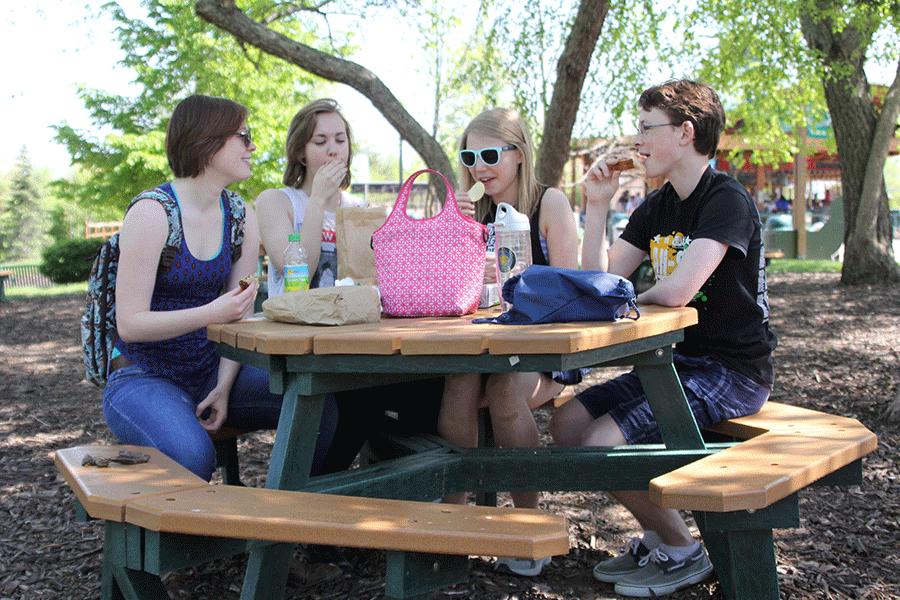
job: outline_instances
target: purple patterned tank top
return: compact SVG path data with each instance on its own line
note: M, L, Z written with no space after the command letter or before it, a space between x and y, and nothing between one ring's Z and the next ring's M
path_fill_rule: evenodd
M231 216L230 203L223 194L222 201L223 219L222 242L219 253L211 260L198 260L191 253L185 238L171 267L157 277L150 307L151 311L171 311L197 307L210 303L218 297L230 274L232 266L229 230ZM125 343L119 339L117 346L121 353L133 362L156 374L167 376L179 383L188 386L195 385L209 374L219 361L212 342L207 339L207 332L205 327L172 339L156 342ZM164 184L165 192L176 198L170 184ZM181 215L179 206L179 226L181 226Z

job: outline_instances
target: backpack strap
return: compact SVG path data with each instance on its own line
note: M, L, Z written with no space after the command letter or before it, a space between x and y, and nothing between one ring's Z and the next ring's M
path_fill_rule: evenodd
M227 189L222 192L228 199L231 212L230 237L231 253L232 263L237 262L242 253L242 246L244 234L244 229L246 209L244 200L237 194Z
M167 215L168 231L167 240L160 257L159 269L160 273L171 266L181 246L183 234L177 200L164 191L163 187L159 187L143 191L131 201L126 209L125 213L140 200L151 199L158 201L163 207Z
M126 213L137 202L144 199L152 199L161 203L166 212L169 229L168 238L160 259L160 270L170 267L180 248L183 236L180 220L180 214L177 200L166 192L163 186L144 191L133 199L126 209ZM246 210L245 201L237 194L227 189L223 191L223 196L228 200L231 216L229 231L230 246L232 262L236 262L241 256Z

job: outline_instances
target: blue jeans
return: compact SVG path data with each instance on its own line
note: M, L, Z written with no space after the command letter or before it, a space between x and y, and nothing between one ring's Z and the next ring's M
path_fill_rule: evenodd
M212 441L195 414L195 408L216 385L219 367L214 368L207 378L188 388L177 384L170 378L149 372L136 364L117 369L112 373L104 390L103 409L106 421L113 434L125 444L154 447L209 482L216 468L216 456ZM269 372L251 366L243 365L230 391L227 419L223 425L250 430L277 429L283 397L269 392ZM313 475L317 472L333 438L337 422L337 409L333 396L329 394L326 401L312 468Z

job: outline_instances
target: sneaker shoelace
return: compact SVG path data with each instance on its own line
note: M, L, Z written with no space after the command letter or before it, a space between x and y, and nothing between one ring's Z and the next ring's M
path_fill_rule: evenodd
M654 548L651 552L640 559L638 564L641 567L645 566L650 560L658 564L662 564L667 562L670 560L668 556L658 548Z
M617 551L619 555L623 555L627 553L633 555L631 556L637 557L639 547L641 543L641 538L633 537L628 544L618 547Z

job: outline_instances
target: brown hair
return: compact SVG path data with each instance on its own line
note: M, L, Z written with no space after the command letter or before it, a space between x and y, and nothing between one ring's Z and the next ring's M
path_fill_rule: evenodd
M522 159L518 170L517 211L532 217L537 207L541 194L541 187L535 178L534 167L534 144L527 124L518 112L503 108L494 108L482 112L471 121L463 132L458 149L465 150L468 136L473 133L477 133L502 140L507 144L514 144L522 153ZM475 183L468 169L460 162L460 181L463 189L468 189ZM491 209L491 202L478 202L476 206L476 220L481 221Z
M347 136L348 150L347 173L341 184L341 189L346 189L350 184L351 176L349 168L353 157L353 140L351 128L347 120L341 112L341 108L335 100L328 98L322 98L314 101L301 108L292 119L288 131L285 147L287 163L282 181L285 186L300 188L304 182L307 172L305 161L305 147L312 138L316 128L318 115L329 113L337 114L343 121Z
M225 144L230 136L236 134L247 118L249 112L246 107L228 99L201 95L192 95L180 102L174 110L167 127L165 146L169 165L176 177L195 177L201 174L209 164L212 158Z
M718 95L713 89L703 84L689 80L671 80L660 85L651 87L644 91L639 98L639 106L646 111L656 107L666 112L675 125L680 125L687 121L691 121L695 130L694 147L697 152L710 158L715 157L721 133L724 129L726 118L724 110Z

